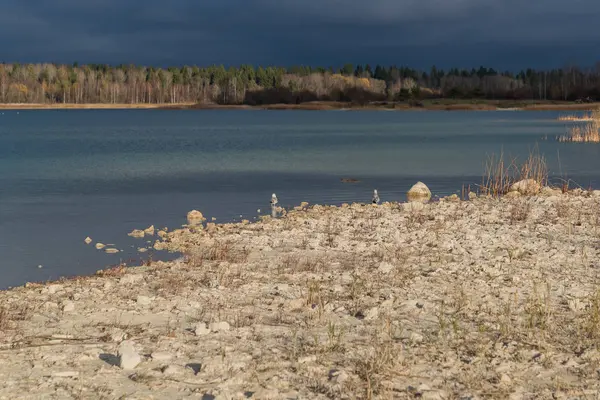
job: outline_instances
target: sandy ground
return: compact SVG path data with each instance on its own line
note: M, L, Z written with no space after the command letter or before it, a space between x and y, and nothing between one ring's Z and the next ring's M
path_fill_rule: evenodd
M600 192L577 191L566 194L545 187L541 195L532 197L478 198L463 202L451 197L427 204L345 205L341 207L305 206L278 219L264 218L261 222L187 227L167 233L159 230L156 247L184 252L185 256L173 263L158 262L136 268L113 268L93 276L45 284L33 284L0 293L0 399L9 399L369 399L596 399L600 391L600 272Z

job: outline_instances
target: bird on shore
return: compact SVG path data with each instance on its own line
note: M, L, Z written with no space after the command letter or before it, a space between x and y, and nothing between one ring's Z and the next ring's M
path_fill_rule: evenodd
M375 189L373 194L372 203L375 204L379 204L380 200L378 193L379 192Z
M270 201L271 207L275 207L278 202L278 201L277 197L275 193L273 193Z

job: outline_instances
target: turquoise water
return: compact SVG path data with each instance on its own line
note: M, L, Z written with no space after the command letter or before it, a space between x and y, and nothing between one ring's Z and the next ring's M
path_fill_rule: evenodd
M506 155L524 158L535 145L547 158L552 173L567 175L586 187L600 185L600 146L558 143L553 138L565 132L565 124L556 121L558 112L394 112L374 111L344 112L213 110L35 110L37 111L0 111L0 288L72 275L89 274L104 266L126 261L135 265L142 258L133 247L144 243L126 236L131 230L151 225L177 227L184 223L187 211L197 209L221 222L257 217L257 209L268 211L270 194L276 192L283 206L292 206L304 201L332 204L357 201L368 202L375 187L383 200L403 200L405 191L418 180L425 182L439 196L459 192L463 184L479 183L486 155L503 151ZM104 243L115 244L124 252L110 256L82 243L86 235ZM340 183L342 177L360 179L358 184Z

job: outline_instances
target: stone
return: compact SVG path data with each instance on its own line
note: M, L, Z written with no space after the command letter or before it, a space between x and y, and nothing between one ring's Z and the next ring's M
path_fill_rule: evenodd
M119 365L122 369L127 370L133 370L141 361L141 357L136 351L134 343L126 340L121 343L118 348L117 356L119 357Z
M99 250L103 249L107 246L102 243L96 243L95 248Z
M89 245L91 242L92 244L92 239L90 237L86 237L84 241L85 243Z
M138 248L137 251L141 253L144 253L148 251L148 249L146 248Z
M555 196L559 196L563 193L562 192L560 189L556 189L546 186L541 189L539 194L543 196L550 197Z
M152 301L149 297L141 295L138 295L136 301L138 305L147 306L151 304L152 302Z
M63 371L61 372L56 372L52 373L52 377L66 378L77 377L79 376L79 372L75 371Z
M120 278L120 283L125 284L135 284L140 282L144 280L144 276L141 274L127 274Z
M378 318L379 316L379 308L377 307L373 307L366 311L364 320L374 320Z
M525 179L515 183L510 187L509 192L518 192L523 195L532 195L536 194L541 190L541 186L536 180L532 179Z
M47 287L47 293L50 294L54 294L58 292L58 291L62 289L62 285L52 284L48 286Z
M213 332L219 332L228 331L230 330L230 326L228 322L222 321L223 322L211 323L209 326L210 331Z
M165 230L161 230L159 231L158 231L157 235L161 238L163 238L167 236L167 232L163 231Z
M407 196L409 201L417 201L426 202L430 200L432 195L428 187L423 183L419 181L408 190Z
M185 367L177 365L169 365L162 370L163 374L167 376L171 376L184 375L187 371Z
M155 232L155 228L154 225L151 225L151 226L145 229L144 232L146 235L153 236Z
M402 205L404 210L408 212L415 212L422 211L425 207L426 206L422 203L420 202L416 202L412 201L414 202L409 202Z
M67 313L75 310L75 304L71 301L65 301L63 304L63 312Z
M383 274L389 274L394 268L395 267L391 264L387 262L381 262L378 268L378 271Z
M119 252L119 250L115 248L106 248L105 251L105 253L110 254L115 254Z
M299 358L298 361L299 364L304 364L314 362L316 362L317 358L316 355L310 355L312 356L307 356Z
M152 360L157 361L168 361L172 359L173 359L173 355L171 353L165 352L153 352L151 355Z
M187 217L188 224L192 226L196 226L200 225L206 220L201 212L196 210L191 210L193 211L188 212Z
M136 229L129 233L128 232L128 236L130 236L136 238L143 238L145 235L145 231Z
M468 199L471 200L477 199L477 194L473 192L469 192L468 195Z
M201 336L208 335L211 331L211 330L207 328L206 323L202 322L200 322L195 325L194 330L196 336Z
M424 341L424 337L420 334L415 332L412 332L410 335L410 340L414 343L421 343Z
M516 191L509 191L505 196L505 197L510 199L511 198L515 198L520 197L522 196L520 192Z
M446 200L452 202L457 202L461 200L457 194L453 194L451 195L446 197Z

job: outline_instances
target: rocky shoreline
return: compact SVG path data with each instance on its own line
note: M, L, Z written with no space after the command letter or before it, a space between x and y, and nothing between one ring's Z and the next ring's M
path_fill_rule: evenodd
M577 190L566 193L545 187L535 195L522 195L517 191L500 198L470 196L469 202L455 196L431 202L355 204L338 207L303 204L280 218L265 217L257 223L218 224L204 222L201 213L193 213L189 226L161 234L154 247L185 254L175 262L157 262L134 268L112 268L92 276L21 287L0 293L0 399L30 398L143 399L269 399L420 398L425 399L482 398L541 399L596 398L599 392L600 332L600 192Z

